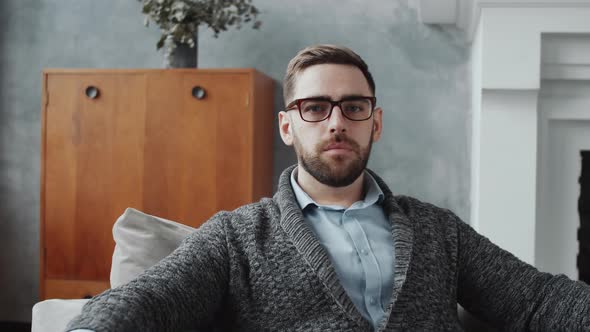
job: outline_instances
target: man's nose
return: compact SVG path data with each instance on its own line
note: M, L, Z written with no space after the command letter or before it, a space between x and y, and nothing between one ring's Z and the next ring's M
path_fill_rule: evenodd
M341 133L346 132L347 120L344 116L340 107L340 106L336 105L332 110L331 114L327 121L329 121L329 128L331 133Z

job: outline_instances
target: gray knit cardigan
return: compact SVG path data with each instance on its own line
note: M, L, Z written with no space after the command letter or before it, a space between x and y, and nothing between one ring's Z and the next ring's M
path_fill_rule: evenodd
M274 196L229 212L219 212L187 238L172 254L127 284L96 296L85 305L81 314L69 323L68 329L87 328L96 331L209 331L213 329L241 331L372 331L370 323L363 318L345 292L326 251L306 225L290 184L291 166L281 174L278 190ZM384 318L380 324L379 331L461 331L457 313L457 302L483 320L504 330L590 331L590 287L583 283L539 272L478 234L450 211L404 196L394 196L381 178L371 172L384 193L383 208L391 222L396 256L393 293Z

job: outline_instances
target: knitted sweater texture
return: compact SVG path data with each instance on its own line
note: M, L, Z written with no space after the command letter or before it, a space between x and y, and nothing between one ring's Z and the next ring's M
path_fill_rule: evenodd
M372 331L371 325L359 313L341 285L327 253L306 225L290 184L291 166L280 177L278 191L274 196L229 212L219 212L187 238L172 254L127 284L96 296L85 305L81 314L68 324L68 329L87 328L97 332L116 331L209 331L214 329L228 331ZM476 232L451 212L409 197L393 195L386 185L375 173L371 172L384 193L383 209L391 221L396 261L393 290L386 314L379 327L379 331L452 331L461 330L457 314L457 303L487 322L504 330L560 331L590 331L590 287L584 283L540 272L498 247Z

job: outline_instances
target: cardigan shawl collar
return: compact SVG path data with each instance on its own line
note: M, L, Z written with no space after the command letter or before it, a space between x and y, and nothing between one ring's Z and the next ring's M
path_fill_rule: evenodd
M313 272L318 276L328 293L338 305L345 312L364 329L371 329L370 324L362 317L345 291L341 283L326 251L306 224L290 183L290 175L297 165L294 165L284 170L279 179L278 190L273 198L278 205L280 212L280 225ZM368 169L367 170L374 178L384 194L382 206L392 225L392 234L396 259L394 268L393 289L390 303L385 310L385 315L379 326L379 330L383 330L389 321L402 322L403 318L396 314L395 303L404 285L412 254L413 236L413 229L411 221L405 216L396 201L395 197L383 180L372 171Z

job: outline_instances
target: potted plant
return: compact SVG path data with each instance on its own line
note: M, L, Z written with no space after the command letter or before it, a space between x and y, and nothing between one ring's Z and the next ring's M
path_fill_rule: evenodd
M226 31L228 27L235 26L239 29L243 23L252 23L252 28L259 29L261 22L256 20L259 10L252 4L252 0L137 0L142 2L142 12L146 15L144 23L148 27L151 20L160 28L162 33L156 45L158 50L165 47L165 67L197 67L198 32L198 28L202 23L212 29L216 38L221 31Z

